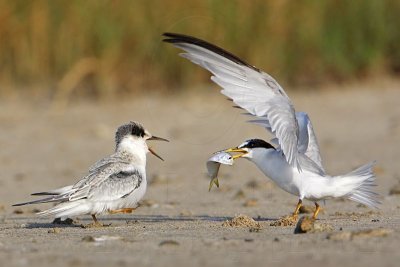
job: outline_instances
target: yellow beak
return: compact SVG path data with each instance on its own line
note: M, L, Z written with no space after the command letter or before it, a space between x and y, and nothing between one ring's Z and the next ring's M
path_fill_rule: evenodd
M224 151L226 152L241 153L241 154L234 155L233 154L232 159L234 159L234 160L239 158L242 157L248 153L246 150L235 147L236 148L230 148Z

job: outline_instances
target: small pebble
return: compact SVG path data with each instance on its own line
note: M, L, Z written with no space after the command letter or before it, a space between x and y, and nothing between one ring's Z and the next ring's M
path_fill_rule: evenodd
M25 212L21 209L16 209L12 212L15 214L22 214Z
M254 207L258 205L258 200L256 199L250 199L246 201L243 205L245 207Z
M304 216L299 220L294 231L295 234L306 233L307 233L328 232L333 230L333 226L332 226L328 224L321 223L317 223L312 217Z
M61 229L59 228L52 228L54 229L49 229L48 232L49 233L57 234L61 232Z
M95 242L95 241L94 237L90 236L84 236L82 239L83 242Z
M389 195L399 195L400 193L400 184L398 184L394 185L391 189L390 188Z

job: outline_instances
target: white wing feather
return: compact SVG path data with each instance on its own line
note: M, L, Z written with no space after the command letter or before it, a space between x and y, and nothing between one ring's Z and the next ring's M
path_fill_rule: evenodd
M299 155L305 155L308 159L312 160L314 164L309 163L304 157L300 160L302 167L305 166L305 169L316 170L317 173L324 175L325 171L323 167L318 144L316 136L313 129L311 121L307 113L303 112L296 112L296 117L299 126L298 151ZM251 120L247 122L256 124L265 128L271 132L271 126L268 120L262 117L258 117L257 119ZM276 143L276 138L271 140L272 143ZM277 149L281 149L279 146Z
M303 112L296 112L296 116L299 126L299 148L298 146L299 153L303 153L309 158L316 163L321 170L325 173L322 163L318 142L315 134L313 128L311 121L307 113Z
M279 84L268 74L257 70L256 68L236 62L228 56L226 51L222 50L218 53L206 48L207 46L212 47L214 51L219 48L192 37L172 34L166 34L165 36L173 38L164 40L171 43L175 46L187 52L180 55L210 71L213 75L211 79L217 84L223 88L222 93L231 99L235 104L244 109L254 116L266 118L270 126L269 129L276 137L288 163L300 169L298 157L298 138L299 130L293 106L289 98Z

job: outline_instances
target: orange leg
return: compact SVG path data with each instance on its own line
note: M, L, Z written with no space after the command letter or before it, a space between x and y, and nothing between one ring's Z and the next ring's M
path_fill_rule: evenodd
M320 207L318 203L316 202L315 201L315 206L316 208L313 214L312 218L315 219L316 219L318 214L320 211Z
M136 209L134 208L124 208L122 209L115 210L111 210L107 211L111 214L122 213L131 213Z
M303 200L299 199L298 203L294 212L293 211L293 216L297 216L299 213L299 211L302 205L302 201Z

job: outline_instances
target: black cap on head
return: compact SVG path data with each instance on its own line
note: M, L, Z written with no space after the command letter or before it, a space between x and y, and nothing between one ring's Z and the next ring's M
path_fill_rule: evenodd
M145 131L142 125L136 122L130 122L130 123L120 126L117 130L115 137L116 144L118 145L126 135L132 135L138 137L144 137L145 133Z
M143 126L138 123L134 122L130 122L131 128L132 126L131 130L131 134L134 136L140 137L144 137L145 133L145 128L144 130Z
M260 139L251 139L247 140L237 148L261 148L272 149L276 149L272 145L265 141Z

